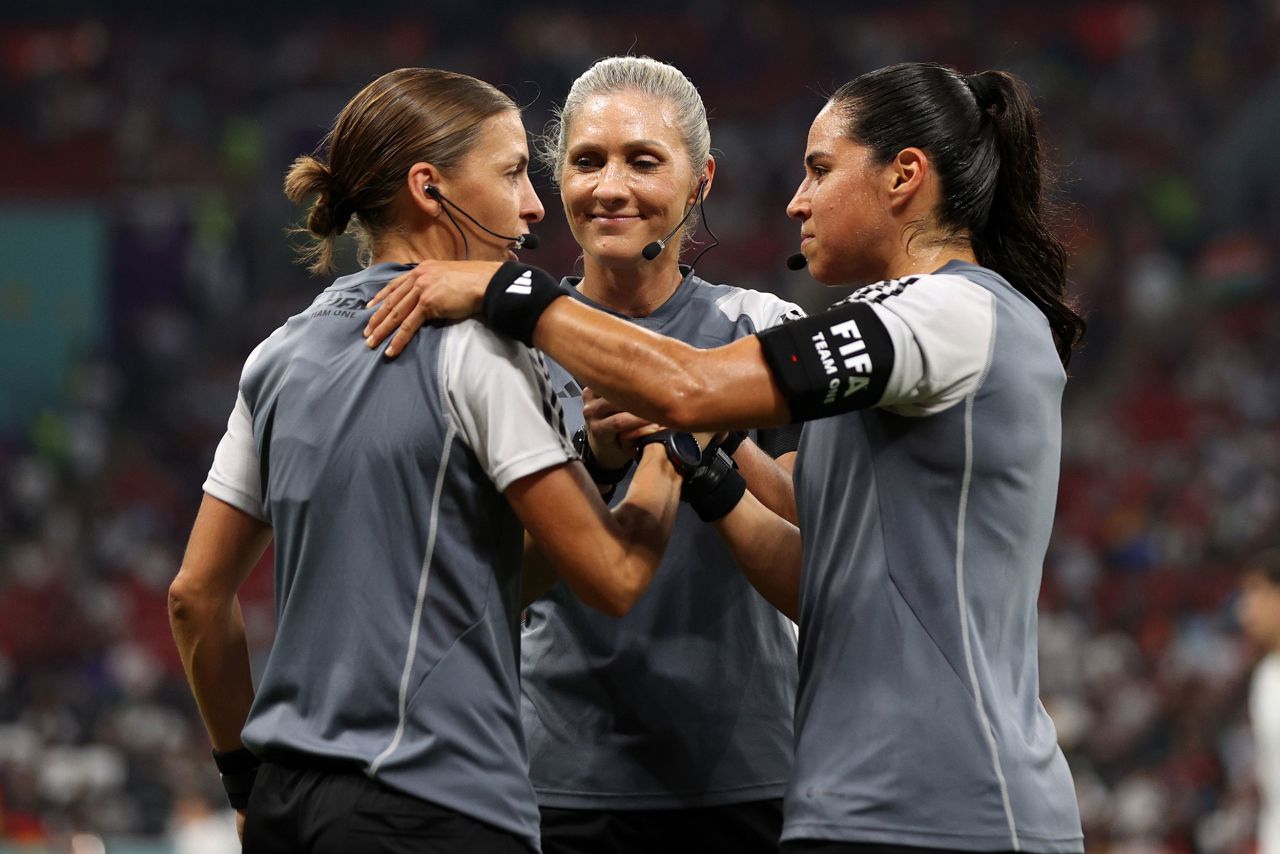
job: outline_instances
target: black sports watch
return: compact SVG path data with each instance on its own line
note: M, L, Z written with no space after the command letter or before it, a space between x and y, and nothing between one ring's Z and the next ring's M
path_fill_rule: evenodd
M638 459L646 445L660 443L665 447L668 458L679 475L683 478L698 468L702 459L702 450L697 440L691 433L662 430L643 437L636 441L636 454Z
M626 477L631 467L630 459L619 469L607 469L602 466L591 449L587 434L587 429L585 425L577 429L572 438L573 448L578 452L587 471L593 482L599 485L614 487Z

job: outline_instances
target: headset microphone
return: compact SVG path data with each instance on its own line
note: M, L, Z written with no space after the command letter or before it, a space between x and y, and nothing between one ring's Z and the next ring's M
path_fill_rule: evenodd
M682 228L697 205L701 203L708 178L704 177L699 180L696 202L690 206L680 221L664 238L647 244L642 251L642 257L646 260L654 260L665 248L669 240Z
M465 234L447 208L452 207L486 233L512 243L515 249L536 249L539 243L537 235L531 233L515 236L504 235L496 232L486 227L463 209L444 196L434 184L426 184L423 189L425 193L434 199L442 203L442 208L460 234L463 238L465 254L469 259L469 244Z
M801 253L795 253L787 257L785 262L788 269L795 271L803 269L807 266L807 258Z

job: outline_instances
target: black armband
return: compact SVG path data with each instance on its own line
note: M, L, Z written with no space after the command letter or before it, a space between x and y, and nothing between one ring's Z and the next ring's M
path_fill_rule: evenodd
M765 359L779 388L788 402L793 423L875 406L883 396L893 367L894 351L889 333L870 305L862 302L847 302L820 314L779 325L758 333Z
M497 332L531 346L534 330L543 312L557 298L570 295L550 274L536 267L515 262L506 262L495 273L487 286L483 302L483 310L488 326Z
M704 462L686 477L680 497L689 504L704 522L713 522L722 518L734 509L746 492L746 482L730 456L719 449L704 457Z
M222 778L222 782L232 809L241 810L246 808L261 760L246 748L231 751L212 750L213 758Z

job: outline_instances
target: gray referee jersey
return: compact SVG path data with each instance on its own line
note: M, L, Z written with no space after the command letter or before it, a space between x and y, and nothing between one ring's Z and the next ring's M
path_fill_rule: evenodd
M1003 279L982 267L952 263L935 275L872 286L853 295L942 349L957 339L956 325L976 316L984 359L971 382L942 384L961 397L940 411L872 409L811 422L805 426L795 477L804 547L800 610L800 687L796 713L797 747L794 774L787 795L783 839L825 839L939 848L1070 852L1084 849L1073 783L1050 719L1039 700L1036 602L1055 506L1060 450L1060 403L1065 377L1043 315ZM970 301L964 311L930 310L934 298ZM931 352L925 344L923 372L928 375Z
M369 776L395 789L482 820L539 847L539 821L518 714L518 622L523 529L501 492L514 480L573 458L540 357L528 348L500 338L475 321L423 329L396 360L388 361L367 350L359 333L370 314L363 306L385 283L408 267L386 264L340 279L257 348L243 372L239 399L205 490L274 526L277 633L243 735L244 743L258 753L280 748L357 761Z
M561 582L527 610L522 649L524 722L530 750L531 775L542 806L579 809L657 809L708 806L782 797L789 774L793 747L792 719L797 676L794 626L750 587L716 532L682 504L667 549L649 590L626 617L613 619L584 606ZM768 294L704 282L689 273L670 299L649 316L632 319L637 325L702 348L723 345L800 313L797 307ZM551 361L551 376L572 432L583 424L580 386L563 368Z

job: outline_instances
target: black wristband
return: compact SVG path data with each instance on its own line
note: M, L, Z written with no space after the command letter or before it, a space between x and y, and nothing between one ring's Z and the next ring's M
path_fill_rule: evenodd
M563 287L548 273L536 267L509 261L503 264L490 280L484 296L483 309L488 326L497 332L531 346L534 330L543 311L558 298L569 295L569 291Z
M732 457L743 441L749 437L749 431L741 430L729 432L725 440L717 447L731 457Z
M580 456L589 476L595 484L616 487L626 476L630 470L633 461L629 458L623 466L617 469L604 468L592 450L587 434L587 429L584 425L577 430L572 438L573 446Z
M731 512L746 492L746 482L730 456L718 448L709 461L700 466L687 476L680 497L689 504L704 522L715 522Z
M238 810L246 809L261 760L245 747L231 751L212 750L213 758L222 778L222 782L232 808Z

